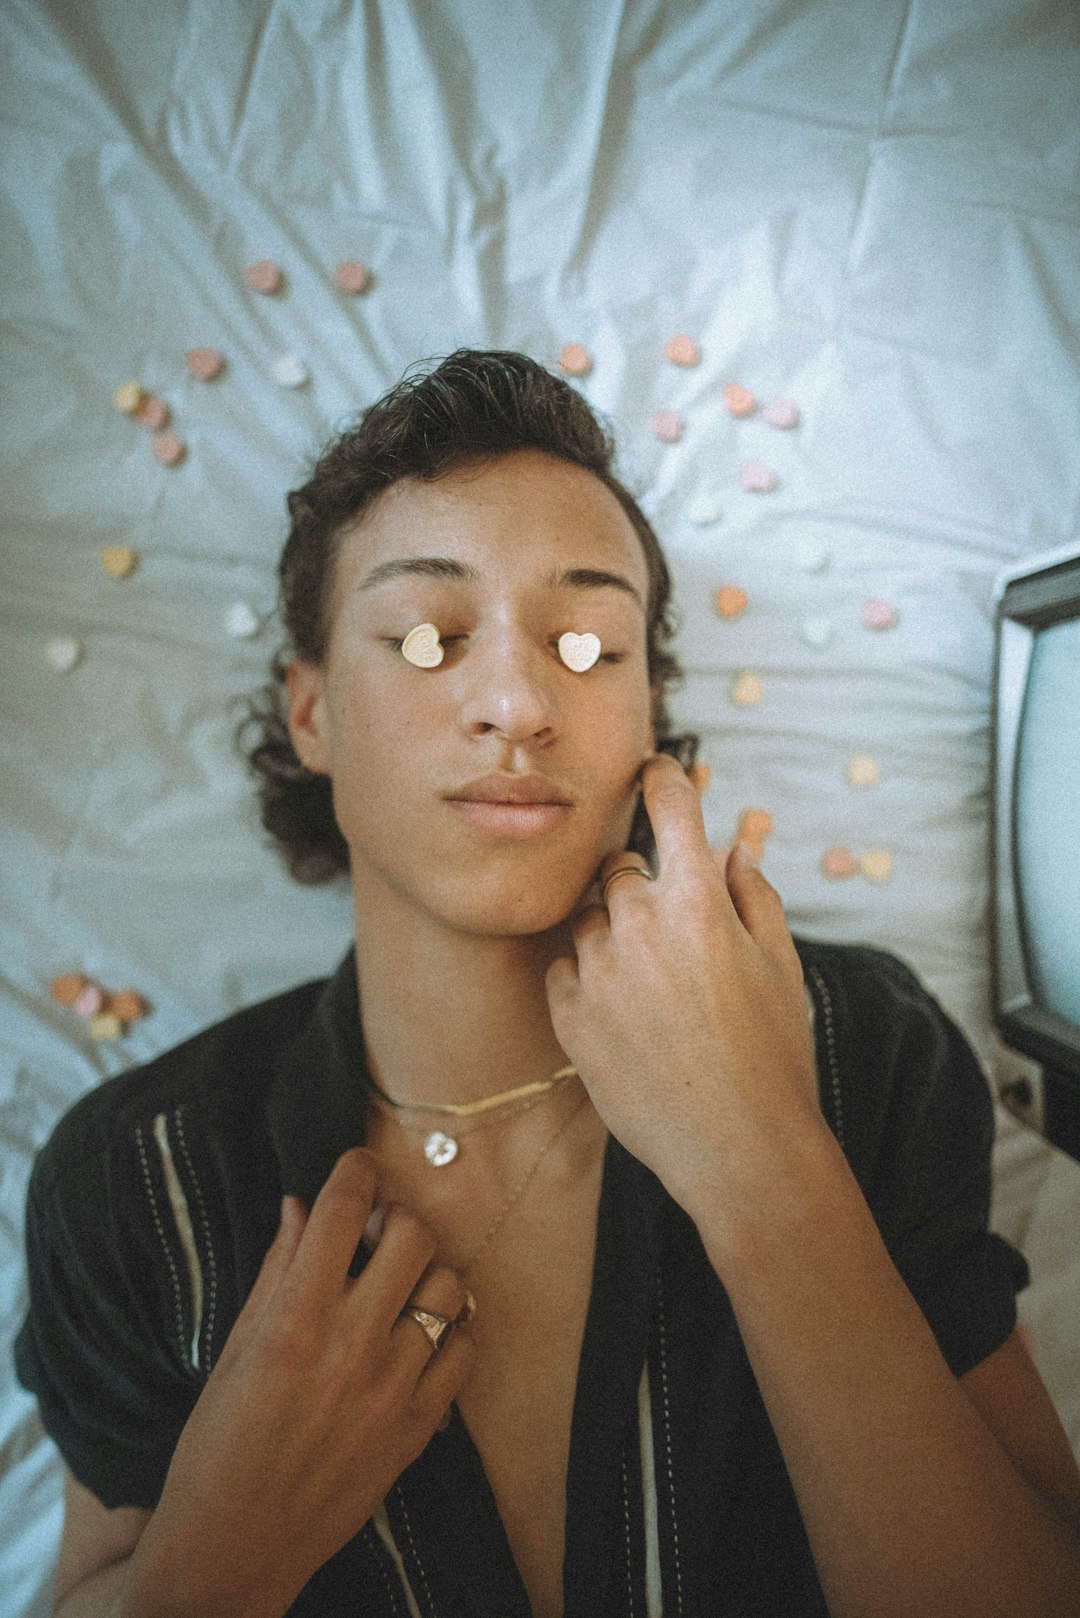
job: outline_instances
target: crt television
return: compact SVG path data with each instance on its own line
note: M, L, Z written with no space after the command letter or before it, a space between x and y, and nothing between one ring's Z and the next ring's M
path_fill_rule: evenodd
M1052 1144L1080 1159L1080 545L1031 558L1000 575L995 586L995 656L992 717L991 941L994 1022L1003 1043L1029 1060L1026 1075L1002 1087L1002 1100L1016 1115L1040 1130Z

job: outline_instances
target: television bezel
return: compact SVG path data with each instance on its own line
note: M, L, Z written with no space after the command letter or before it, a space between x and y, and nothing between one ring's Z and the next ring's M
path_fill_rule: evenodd
M1005 1043L1057 1073L1080 1080L1080 1026L1039 1005L1034 996L1023 927L1017 873L1015 809L1017 754L1034 642L1039 631L1070 618L1080 618L1080 547L1076 543L1030 559L1000 574L994 587L995 641L991 725L991 965L993 1020Z

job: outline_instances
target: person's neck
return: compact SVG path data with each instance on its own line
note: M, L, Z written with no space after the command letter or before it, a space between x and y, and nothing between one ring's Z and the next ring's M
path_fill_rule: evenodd
M482 937L451 929L383 890L356 895L356 959L362 1029L369 1070L376 1084L396 1101L465 1103L549 1077L570 1061L555 1037L547 1002L544 976L556 955L574 953L568 924L544 933L513 937Z

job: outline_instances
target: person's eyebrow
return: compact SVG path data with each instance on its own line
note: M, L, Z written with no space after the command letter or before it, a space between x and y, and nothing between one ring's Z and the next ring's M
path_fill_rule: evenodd
M358 587L358 591L367 591L392 580L407 576L422 576L472 583L478 583L481 577L475 567L451 558L427 556L393 559L378 565L367 574ZM646 607L639 591L625 576L602 569L578 567L550 573L542 583L551 590L563 588L593 589L600 587L616 588L630 595L645 614Z

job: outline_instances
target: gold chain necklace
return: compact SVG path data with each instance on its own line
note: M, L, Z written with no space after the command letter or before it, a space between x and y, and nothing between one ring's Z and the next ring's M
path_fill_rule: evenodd
M549 1152L582 1112L589 1098L587 1091L577 1105L550 1135L540 1152L513 1190L510 1196L489 1224L479 1242L472 1251L468 1253L461 1265L461 1273L465 1277L490 1244L533 1180Z
M405 1129L419 1127L405 1115L418 1113L469 1121L482 1115L484 1123L496 1121L494 1114L512 1116L528 1110L578 1071L571 1065L559 1069L546 1080L533 1082L471 1103L409 1103L396 1101L384 1092L366 1072L363 1076L364 1088L375 1105ZM425 1136L423 1148L425 1158L433 1167L443 1167L454 1161L460 1153L459 1128L452 1134L423 1125Z

